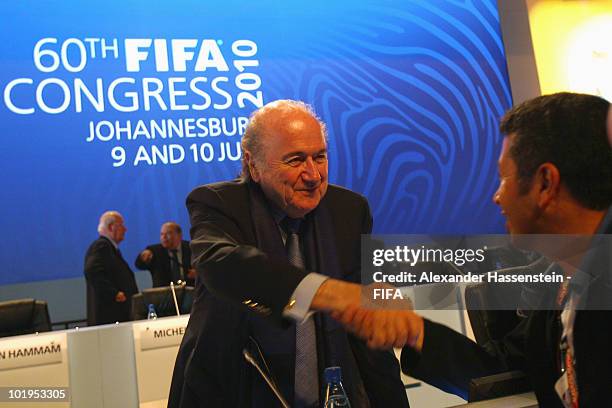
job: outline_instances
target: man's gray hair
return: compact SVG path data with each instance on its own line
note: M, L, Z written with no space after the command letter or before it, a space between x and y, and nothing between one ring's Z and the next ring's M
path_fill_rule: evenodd
M250 179L250 174L248 164L245 158L245 151L248 151L253 158L261 159L263 150L261 141L267 119L271 114L281 115L286 114L292 111L301 111L311 116L319 122L323 136L327 142L327 133L326 126L316 114L311 106L301 101L287 100L276 100L265 105L251 114L250 118L241 142L242 156L242 166L241 177L244 179Z
M117 221L117 218L123 218L121 214L117 211L111 210L112 211L107 211L102 214L100 218L97 231L100 235L109 233L109 226Z

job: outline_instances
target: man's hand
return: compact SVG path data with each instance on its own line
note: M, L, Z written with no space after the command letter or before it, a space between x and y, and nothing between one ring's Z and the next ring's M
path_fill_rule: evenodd
M153 257L153 253L151 250L147 249L146 249L140 253L140 259L146 264L150 263Z
M127 299L127 298L124 292L120 291L118 291L115 297L115 301L119 303L122 303L126 301Z
M343 324L350 331L367 341L368 347L378 349L388 349L394 347L401 348L407 345L418 351L422 349L424 333L424 323L422 317L410 310L371 309L360 306L350 306L341 312L333 312L331 316Z
M343 281L334 279L326 279L317 291L311 303L311 309L319 311L332 312L339 312L345 310L348 306L355 305L359 305L361 301L362 286L358 284Z
M333 279L328 279L320 286L311 303L311 309L330 313L332 317L341 322L350 331L367 341L369 348L384 348L411 346L420 352L423 342L423 329L424 325L422 317L412 311L412 303L408 300L389 300L381 301L373 300L373 289L382 285L373 285L365 286Z

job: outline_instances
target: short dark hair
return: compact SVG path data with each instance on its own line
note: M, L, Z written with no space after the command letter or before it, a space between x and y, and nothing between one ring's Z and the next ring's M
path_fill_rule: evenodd
M607 137L606 123L610 103L604 99L597 96L564 92L539 97L526 101L508 111L501 120L500 131L511 138L509 154L517 165L520 188L523 193L527 190L538 167L547 162L554 164L559 170L562 182L568 189L572 197L587 209L604 210L612 204L612 149Z

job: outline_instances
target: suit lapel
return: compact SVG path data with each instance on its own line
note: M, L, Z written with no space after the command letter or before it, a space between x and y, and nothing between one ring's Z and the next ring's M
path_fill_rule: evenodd
M256 183L250 182L247 184L250 191L251 203L250 209L254 228L256 241L255 245L270 256L277 258L286 259L286 252L279 229L272 215L268 204L259 186Z
M312 259L316 259L317 263L313 269L319 273L338 279L342 279L342 273L337 256L337 250L335 241L334 226L330 213L323 202L312 212L312 234L306 238L312 244L307 246L317 252L307 254L307 258Z

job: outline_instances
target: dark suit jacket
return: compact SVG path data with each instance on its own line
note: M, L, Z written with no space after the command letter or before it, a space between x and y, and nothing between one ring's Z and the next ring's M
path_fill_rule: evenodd
M481 346L445 326L425 320L424 343L420 355L407 347L402 350L401 367L408 374L448 391L466 398L470 379L510 370L521 370L528 373L541 407L563 407L553 386L560 376L558 351L562 327L559 320L559 310L533 310L504 339ZM592 278L587 291L580 299L585 302L581 307L588 310L577 310L574 326L574 344L580 408L608 406L612 384L612 311L610 307L612 300L612 277L610 240L603 242L593 250L591 259L584 264L582 269L590 273ZM604 234L612 234L612 211L609 211L600 232ZM554 299L541 299L548 304L553 304Z
M155 244L145 247L153 253L153 257L148 264L143 262L140 258L140 254L136 257L135 264L136 268L143 270L149 270L152 278L153 287L169 286L172 276L170 260L167 249L160 244ZM181 263L185 269L185 276L186 274L191 265L191 252L188 241L182 240L181 247L182 256ZM188 286L194 286L194 279L185 278Z
M100 237L91 244L86 253L84 271L87 284L87 313L88 325L94 325L112 323L119 321L126 321L130 320L131 302L131 296L139 291L137 287L133 272L109 239ZM124 292L127 298L126 302L121 303L115 302L115 296L120 291Z
M269 391L264 402L251 397L251 387L255 371L244 360L241 350L249 345L249 335L258 336L251 331L253 324L268 323L271 333L289 324L282 316L282 311L296 287L308 272L290 264L286 259L280 233L260 188L255 183L234 181L199 187L188 196L187 205L191 219L191 244L199 279L190 320L177 357L168 406L173 408L222 407L280 406ZM371 217L367 203L363 197L339 187L331 186L317 209L309 214L313 225L318 264L317 272L355 281L360 279L360 234L371 231ZM368 350L362 342L349 335L337 324L317 314L318 324L318 351L332 352L323 344L332 338L335 344L347 344L337 351L341 359L354 361L354 369L342 369L354 407L408 407L405 390L399 378L399 366L391 352L375 352ZM285 362L288 367L270 364L273 374L281 373L292 378L293 361ZM250 307L242 303L256 302L258 306ZM290 402L293 396L290 388L291 395L284 394Z

